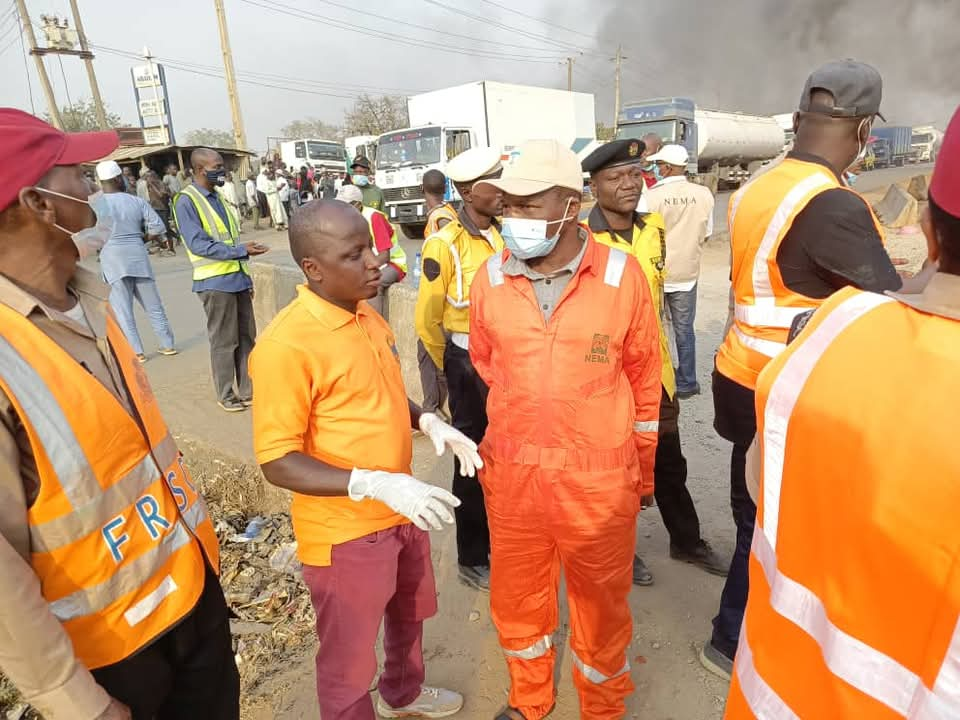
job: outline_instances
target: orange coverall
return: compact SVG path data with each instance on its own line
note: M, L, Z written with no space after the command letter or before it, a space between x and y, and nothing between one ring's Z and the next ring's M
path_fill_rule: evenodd
M477 371L489 386L489 426L480 449L485 465L481 473L491 533L491 610L511 676L510 704L530 720L540 720L554 705L552 634L558 625L558 580L562 565L567 583L575 683L580 698L582 718L609 720L625 716L624 700L633 690L626 653L633 632L628 602L640 495L651 495L659 413L661 364L658 326L648 285L636 259L596 243L585 229L589 243L582 261L546 324L529 278L502 274L501 265L508 253L493 256L472 283L470 354Z

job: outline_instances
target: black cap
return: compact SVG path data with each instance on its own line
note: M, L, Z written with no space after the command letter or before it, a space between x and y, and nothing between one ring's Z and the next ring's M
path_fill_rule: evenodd
M813 72L808 78L800 100L799 111L824 114L834 117L859 117L877 115L885 121L880 109L882 90L882 79L879 72L873 66L849 59L827 63ZM816 90L824 90L832 94L834 99L832 105L811 104L811 93Z
M352 169L356 167L360 167L369 170L371 167L369 160L365 157L361 156L357 156L353 161L350 167Z
M645 143L638 139L621 139L605 143L596 149L581 162L583 171L592 174L607 168L623 165L640 163L645 149Z

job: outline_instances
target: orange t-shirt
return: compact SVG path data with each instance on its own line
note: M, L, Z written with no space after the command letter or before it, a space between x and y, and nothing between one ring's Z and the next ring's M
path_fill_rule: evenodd
M366 302L361 302L355 315L322 299L302 284L295 299L275 317L259 338L248 363L254 389L253 424L255 453L261 465L296 451L343 469L359 468L411 473L412 448L409 407L392 330ZM291 510L300 561L317 567L330 565L332 545L343 543L409 521L379 501L367 499L358 502L345 497L317 497L294 493Z

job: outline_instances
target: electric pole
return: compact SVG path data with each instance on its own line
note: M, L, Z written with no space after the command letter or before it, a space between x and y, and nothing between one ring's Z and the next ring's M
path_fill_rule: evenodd
M621 103L621 78L622 62L623 58L622 53L622 46L618 45L615 61L615 102L613 124L614 131L616 131L619 118Z
M81 50L80 56L84 61L94 103L97 119L101 130L108 130L109 128L102 98L99 89L93 65L93 55L89 50L76 0L70 0L70 4Z
M30 54L34 56L39 78L43 87L47 102L50 117L53 125L59 129L63 130L63 124L59 109L42 57L42 53L38 52L38 45L24 0L16 0L23 30L27 33L27 37L30 47Z
M572 92L573 88L573 73L574 57L567 57L567 90Z
M218 23L227 87L231 108L235 145L237 150L246 151L247 145L236 83L235 74L226 21L223 0L214 0ZM241 177L246 177L249 172L249 161L246 155L240 155L240 169Z

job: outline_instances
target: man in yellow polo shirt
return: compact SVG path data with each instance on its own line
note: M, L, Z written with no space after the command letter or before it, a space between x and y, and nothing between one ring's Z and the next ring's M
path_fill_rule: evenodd
M377 669L375 645L381 621L384 625L385 668L379 682L378 714L383 717L446 717L459 711L463 698L455 692L423 685L422 622L437 611L428 529L454 522L450 510L460 502L450 493L411 477L412 435L403 428L418 427L431 439L439 456L447 446L471 475L481 463L474 443L461 433L408 401L403 384L394 338L388 324L365 302L376 295L381 276L365 218L348 204L335 201L313 201L293 216L290 228L291 252L307 278L294 301L278 314L262 334L249 362L254 388L254 443L258 460L268 482L293 492L292 517L305 577L316 613L320 648L316 659L318 696L323 720L373 720L374 712L369 690Z

